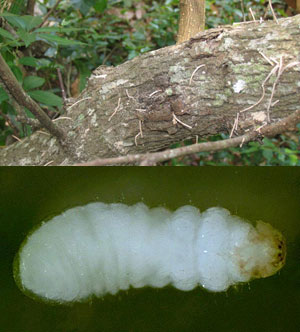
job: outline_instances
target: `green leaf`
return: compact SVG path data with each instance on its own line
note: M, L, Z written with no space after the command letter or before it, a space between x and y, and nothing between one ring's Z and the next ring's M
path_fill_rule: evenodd
M264 149L262 153L264 157L264 159L265 157L267 161L271 161L271 160L273 157L273 151L268 149L265 150Z
M23 16L16 15L9 13L1 13L0 16L4 17L8 22L9 23L13 26L24 30L29 31L40 24L42 22L42 18L40 17L27 15Z
M15 38L12 34L5 30L1 28L0 29L0 35L4 37L9 39L14 40Z
M20 68L14 65L13 64L10 68L16 77L19 82L22 82L23 78L23 76L22 72Z
M37 67L38 66L37 59L36 59L33 57L24 57L20 59L19 58L19 62L24 65L33 67Z
M26 16L22 16L22 18L23 20L27 31L29 31L33 29L39 25L43 22L43 19L41 17L37 16L24 15Z
M0 88L0 104L4 101L9 99L9 97L5 90L1 87Z
M290 163L292 166L297 165L298 161L299 160L297 155L293 154L289 156L290 162Z
M28 32L22 29L18 29L17 33L22 40L24 42L26 47L27 47L31 44L36 40L36 34L31 32Z
M94 7L96 11L96 12L100 13L104 12L104 11L107 7L107 2L109 1L105 0L97 0L95 4L94 3Z
M23 86L24 90L31 90L38 87L42 86L45 82L45 79L41 77L35 76L26 76L23 82Z
M68 32L79 31L86 30L83 28L68 28L58 27L52 26L54 27L44 27L36 29L35 32L47 33L48 32Z
M7 48L8 46L10 50L11 47L19 47L23 46L23 42L19 42L15 39L16 40L13 40L9 41L7 39L5 43L0 43L0 50L4 52L5 52L9 49Z
M94 0L70 0L70 1L75 8L80 10L80 11L83 15L87 15L91 7L94 6L94 5L96 1Z
M41 103L46 105L53 106L62 106L62 98L49 91L35 90L36 91L31 91L27 92L32 98Z
M25 29L26 27L26 25L24 21L20 16L8 13L2 13L0 16L3 16L8 22L9 23L13 26L18 28Z
M67 46L74 45L85 45L84 43L77 41L70 40L63 38L59 37L59 36L47 34L41 33L37 35L37 37L45 41L52 42L50 43L55 43L59 45Z

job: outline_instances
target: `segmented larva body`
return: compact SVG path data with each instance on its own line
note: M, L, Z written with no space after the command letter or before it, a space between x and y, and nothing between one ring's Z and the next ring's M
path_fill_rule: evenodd
M27 238L19 253L17 274L22 288L42 298L59 302L79 301L94 296L102 296L108 293L114 294L131 286L137 288L146 286L161 287L171 284L178 289L185 291L191 290L199 285L211 291L224 291L230 286L240 282L246 282L254 278L271 276L283 266L285 259L285 245L282 235L268 224L258 221L256 228L222 208L211 208L201 214L197 208L190 206L184 206L172 212L162 208L150 209L142 203L131 206L120 204L91 203L85 206L73 208L43 224Z

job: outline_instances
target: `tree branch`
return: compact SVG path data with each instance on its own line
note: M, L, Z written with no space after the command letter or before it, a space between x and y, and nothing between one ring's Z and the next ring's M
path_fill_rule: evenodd
M159 162L165 161L173 158L201 152L212 152L238 146L254 140L259 137L271 137L284 132L293 130L300 121L300 110L297 110L292 114L279 122L268 125L259 130L254 130L241 136L220 141L212 142L206 142L178 148L166 150L161 152L142 154L129 155L113 158L107 158L99 159L89 162L75 165L78 166L100 166L133 163L140 163L141 166L148 166L155 165Z
M0 78L2 82L6 87L15 100L19 103L18 104L26 108L35 115L40 122L42 126L46 128L52 135L58 138L61 143L65 140L66 136L65 132L53 123L49 117L45 113L36 102L29 97L23 89L6 63L1 54L0 55Z
M17 144L12 144L0 150L0 160L2 165L44 165L50 163L54 165L71 165L103 158L101 163L125 163L150 164L182 155L182 149L186 154L206 150L210 151L245 143L250 140L259 138L259 131L265 135L269 124L276 124L299 109L299 82L300 15L292 17L279 19L277 25L275 21L261 21L242 23L232 26L226 26L199 33L186 42L146 53L115 67L99 66L92 74L86 87L74 103L66 111L59 124L68 135L75 153L70 157L55 138L42 132L37 131ZM211 146L212 142L153 154L153 152L168 149L173 144L197 136L201 139L221 133L230 133L232 130L233 140L220 142Z
M26 13L29 15L33 16L34 14L34 9L36 0L28 0L27 4Z
M199 32L204 31L205 23L205 0L180 0L180 13L179 26L177 40L177 45L189 39L194 36Z

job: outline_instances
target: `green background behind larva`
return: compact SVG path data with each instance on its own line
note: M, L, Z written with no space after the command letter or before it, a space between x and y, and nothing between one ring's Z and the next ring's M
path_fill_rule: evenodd
M135 168L0 168L0 290L0 331L11 332L72 332L115 331L119 332L170 331L174 332L197 331L239 332L262 331L270 332L281 331L299 332L300 319L300 168L292 168ZM267 221L284 233L288 242L288 253L286 265L280 273L272 277L253 281L248 285L239 286L224 293L210 293L198 288L188 292L182 292L172 288L156 289L147 288L122 292L115 296L109 296L86 303L78 303L70 306L52 305L38 302L24 295L17 287L14 281L12 271L12 263L20 245L30 230L44 220L74 206L86 204L93 201L111 202L120 202L131 204L141 201L151 207L163 205L173 210L182 205L191 204L203 210L213 206L221 206L250 221L261 220Z

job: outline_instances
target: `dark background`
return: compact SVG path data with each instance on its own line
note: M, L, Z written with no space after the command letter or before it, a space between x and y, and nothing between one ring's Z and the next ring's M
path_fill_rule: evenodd
M0 331L15 332L85 332L116 331L120 332L133 331L139 332L162 331L184 332L189 331L248 332L299 331L300 321L300 170L296 168L186 168L147 168L122 167L118 168L0 168L0 299ZM119 293L115 296L109 296L86 303L79 303L67 306L42 303L27 297L19 290L14 281L12 266L14 257L28 232L42 221L76 205L83 205L92 201L113 202L121 202L131 204L142 201L149 206L164 206L172 210L182 205L191 204L203 210L213 206L221 206L246 219L253 221L261 219L270 223L285 234L288 245L287 263L280 273L269 278L253 281L248 284L240 285L223 293L213 293L197 288L190 292L184 292L168 287L161 289L146 288Z

